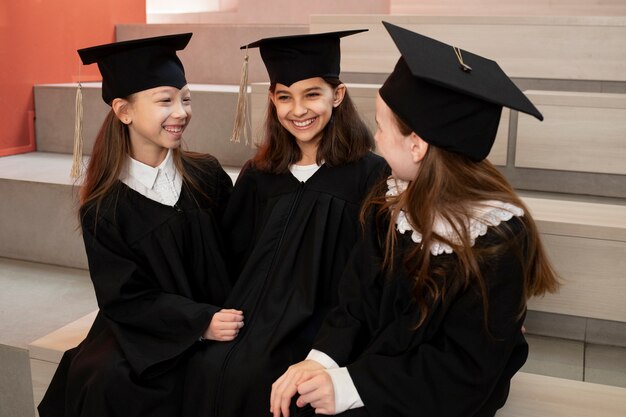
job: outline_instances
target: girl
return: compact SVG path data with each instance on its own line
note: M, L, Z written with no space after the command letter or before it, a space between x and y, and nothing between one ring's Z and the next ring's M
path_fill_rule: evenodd
M191 37L189 33L102 45L77 51L85 65L97 62L103 77L102 93L104 101L112 108L98 134L80 194L80 219L90 272L100 310L86 339L64 355L48 391L39 408L41 417L54 416L180 416L185 358L202 339L229 341L235 338L243 320L241 311L220 309L230 288L222 255L219 222L233 184L216 159L208 155L193 154L180 149L183 133L191 118L191 101L183 67L175 52L187 46Z
M368 212L365 239L357 245L342 281L339 307L329 314L307 360L293 366L274 383L270 404L274 416L290 416L289 399L298 391L298 407L309 403L317 413L362 416L493 416L506 401L511 378L526 360L528 348L521 331L527 298L558 289L556 278L543 250L536 227L525 206L501 174L485 159L494 141L503 105L542 118L540 113L493 62L386 23L385 25L403 55L381 88L376 103L377 131L375 137L378 148L394 172L384 195L370 197L363 210Z
M339 38L359 31L267 38L246 47L259 47L270 77L269 98L264 140L255 157L245 165L238 179L224 218L230 246L231 275L238 278L227 304L243 310L248 320L236 342L219 345L209 343L191 363L186 389L185 415L232 417L269 415L268 401L272 381L294 361L304 359L324 316L337 302L337 284L352 248L359 238L358 214L362 200L372 185L383 176L386 166L383 159L369 152L374 142L370 133L359 117L344 85L339 79Z

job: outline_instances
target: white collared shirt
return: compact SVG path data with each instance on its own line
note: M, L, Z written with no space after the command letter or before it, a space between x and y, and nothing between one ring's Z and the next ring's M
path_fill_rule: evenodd
M182 187L182 177L177 170L172 157L172 150L170 149L162 163L156 167L152 167L136 160L128 156L125 168L123 169L119 179L129 187L148 198L152 200L165 205L174 206L178 201Z

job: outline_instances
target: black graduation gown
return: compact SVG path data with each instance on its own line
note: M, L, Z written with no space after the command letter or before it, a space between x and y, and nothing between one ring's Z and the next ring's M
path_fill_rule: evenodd
M422 326L413 330L420 316L411 293L411 282L401 260L413 245L408 232L404 235L398 234L398 255L391 273L382 273L380 243L385 241L386 224L377 228L371 221L364 240L356 247L340 285L340 304L328 316L317 337L313 347L329 355L341 366L346 366L365 407L347 411L340 415L390 417L398 416L479 417L493 416L506 400L511 378L527 359L528 348L521 330L523 318L518 317L523 302L523 275L518 257L510 250L481 266L488 290L490 336L485 329L483 307L476 283L463 290L454 274L449 274L441 288L447 288L448 292L444 300L435 303ZM499 240L492 227L486 235L477 239L476 245L493 245ZM514 218L508 222L512 235L524 237L519 219ZM434 262L439 263L455 254L437 256Z
M238 179L225 215L225 233L229 236L233 274L239 277L225 305L243 310L245 324L236 340L229 343L206 342L204 349L189 362L190 367L185 389L185 416L237 417L269 415L271 384L292 364L305 358L325 315L338 302L337 285L350 253L361 232L358 216L362 202L372 186L387 175L386 163L381 157L370 153L356 162L336 167L322 166L307 182L301 183L290 173L278 175L264 173L247 165Z
M232 181L213 157L202 163L202 171L186 167L206 193L208 199L184 183L179 200L174 207L155 202L119 182L104 199L98 213L90 204L81 210L83 236L92 280L100 310L85 340L77 347L65 353L49 388L39 408L40 417L56 416L109 417L180 416L185 358L191 351L230 291L230 282L223 257L219 223L232 188Z

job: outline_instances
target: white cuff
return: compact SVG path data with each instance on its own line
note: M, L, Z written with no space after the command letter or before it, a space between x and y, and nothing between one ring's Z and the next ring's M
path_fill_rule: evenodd
M331 378L333 384L335 397L335 413L338 414L347 410L365 406L364 405L348 371L346 367L341 368L327 369L326 371Z
M318 350L312 349L306 358L308 360L313 360L319 363L327 369L338 368L338 364L328 355Z

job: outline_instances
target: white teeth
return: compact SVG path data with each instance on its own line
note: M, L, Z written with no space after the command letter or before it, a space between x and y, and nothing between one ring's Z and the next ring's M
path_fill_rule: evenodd
M303 121L297 121L293 120L292 122L298 127L305 127L313 123L315 119L313 118Z
M172 133L178 133L182 132L182 127L178 126L180 127L164 127L165 130Z

